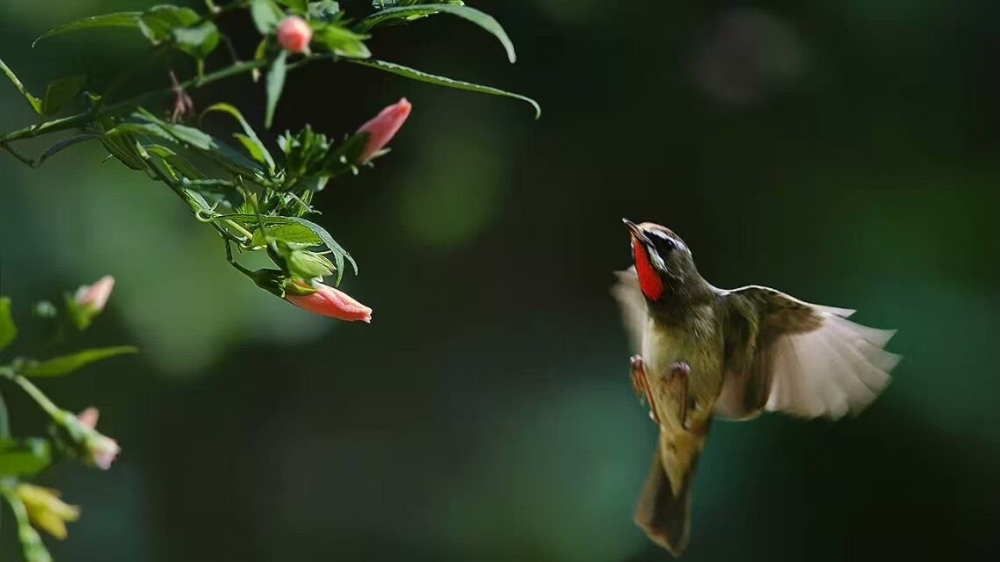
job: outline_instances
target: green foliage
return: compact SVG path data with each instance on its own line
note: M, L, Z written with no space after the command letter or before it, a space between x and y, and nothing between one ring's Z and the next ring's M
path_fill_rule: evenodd
M356 60L351 62L388 72L415 80L445 87L485 94L507 97L524 101L528 103L534 108L536 120L541 117L541 107L536 101L528 97L491 87L456 80L431 74L391 62L376 60Z
M280 7L272 0L251 0L250 4L250 8L252 19L259 33L266 35L274 32L278 24L284 16L284 14Z
M52 463L52 455L51 446L48 440L37 438L20 439L2 438L0 442L0 477L20 477L33 475L47 468Z
M78 76L72 76L60 79L53 82L48 85L41 109L42 114L48 116L54 115L60 111L64 105L75 97L82 89L86 81L86 76L80 75Z
M399 21L411 21L440 13L450 14L467 20L477 25L493 35L501 42L511 63L516 62L516 54L513 44L503 28L496 19L478 10L459 4L435 3L387 8L362 20L357 27L359 31L366 32L381 24Z
M91 349L64 356L59 357L40 362L32 362L22 367L21 371L24 376L40 378L45 377L61 377L72 373L92 363L120 355L136 353L138 348L128 346L120 346L116 347Z
M272 124L277 105L282 93L286 77L288 52L282 51L274 60L267 75L267 100L265 122L265 127L270 128Z
M43 361L21 356L0 367L0 380L19 389L38 406L51 422L49 437L11 437L6 400L0 398L0 493L10 507L18 527L17 534L23 559L27 562L51 562L52 558L34 527L42 529L59 538L66 537L65 522L75 520L80 516L77 508L61 502L56 491L28 484L24 481L44 471L57 462L66 459L75 459L89 466L107 469L119 451L117 443L96 431L97 409L92 409L78 417L54 404L45 393L26 377L55 377L69 375L82 367L101 360L136 351L133 347L122 346L110 348L92 349ZM10 315L10 298L0 298L0 349L13 338L17 333ZM74 308L67 307L65 317L60 317L59 311L51 301L42 301L34 307L35 316L48 322L73 322ZM93 293L83 299L89 303L77 306L76 313L90 307L91 319L96 316L109 298L113 280L103 280L101 296L96 298ZM81 287L78 293L86 295L91 287ZM59 336L66 333L58 329Z
M263 74L266 101L261 122L270 129L285 91L288 73L314 61L351 62L434 85L527 101L540 115L539 105L529 98L499 89L442 77L374 58L367 42L373 32L386 25L401 24L439 14L449 14L479 26L499 40L511 62L516 60L513 44L499 22L487 14L456 1L420 2L416 1L374 2L375 11L351 19L334 0L235 0L202 14L192 8L161 4L140 12L125 12L81 19L49 30L39 40L77 31L135 28L153 45L152 54L178 52L196 58L198 75L161 92L147 92L129 100L111 102L117 86L129 80L126 72L102 96L81 93L86 80L78 75L53 81L42 100L31 95L11 69L0 63L5 74L39 114L49 119L77 99L85 101L83 112L0 136L0 146L34 167L77 143L97 138L116 161L168 186L191 210L198 221L212 226L223 240L229 263L260 284L261 275L268 278L263 285L278 295L298 281L336 274L336 284L341 283L348 261L357 273L357 263L326 229L305 217L313 213L311 199L335 178L355 176L388 151L380 145L371 159L368 133L345 135L339 143L306 125L297 132L286 132L277 140L281 153L272 152L239 109L223 101L209 105L194 125L184 119L191 106L186 91L244 73ZM231 64L208 71L207 60L227 38L218 30L216 18L232 11L245 11L262 37L251 61L238 61L235 52ZM305 18L313 31L312 50L296 55L281 48L275 34L280 21L292 14ZM80 134L53 144L37 158L27 158L9 147L13 142L75 128ZM231 145L204 131L201 125L207 114L225 113L239 125ZM266 251L280 269L278 274L248 271L233 258L233 247L238 252ZM31 376L55 376L73 360L92 357L59 358L55 364L32 364ZM82 330L94 317L67 297L66 305L71 321ZM145 103L162 95L174 96L174 110L170 116L150 110ZM329 259L312 250L329 251Z
M143 15L142 12L123 12L94 16L81 19L59 26L44 33L35 40L32 45L34 47L39 42L44 39L71 32L84 30L106 28L139 28L140 19Z
M7 297L0 297L0 350L2 350L15 340L17 335L17 328L11 315L11 300Z

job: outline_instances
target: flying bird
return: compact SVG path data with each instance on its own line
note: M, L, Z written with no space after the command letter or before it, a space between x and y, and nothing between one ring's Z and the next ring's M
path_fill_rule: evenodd
M773 289L755 285L727 291L714 287L699 274L688 246L673 231L654 223L637 224L623 219L630 232L634 267L618 273L612 293L619 304L633 350L630 367L632 385L640 400L648 404L650 417L659 427L658 445L646 483L636 507L635 520L651 540L678 556L686 549L690 530L691 488L696 466L715 415L732 420L752 419L764 411L787 413L805 419L824 417L833 420L862 411L884 390L900 357L882 349L895 332L864 327L847 319L855 311L807 303Z

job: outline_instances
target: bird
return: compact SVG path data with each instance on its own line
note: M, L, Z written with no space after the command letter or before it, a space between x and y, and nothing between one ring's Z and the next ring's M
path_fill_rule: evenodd
M634 521L651 540L678 558L686 549L690 535L691 491L696 467L714 419L749 420L765 412L782 413L805 419L824 418L835 420L862 412L886 388L901 357L883 349L896 331L870 328L848 320L854 310L811 304L771 288L753 285L731 290L717 289L700 275L688 245L670 229L652 222L637 223L622 219L629 232L634 266L619 272L610 292L621 308L622 320L634 354L629 361L632 387L660 432L649 475L635 508Z

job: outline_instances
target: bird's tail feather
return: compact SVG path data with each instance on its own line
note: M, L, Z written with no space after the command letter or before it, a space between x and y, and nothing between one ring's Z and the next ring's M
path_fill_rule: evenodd
M686 548L690 532L691 496L691 489L697 461L704 441L703 437L686 447L670 440L669 436L661 434L660 442L645 486L639 500L635 513L635 521L646 533L651 540L665 548L676 557L680 556Z

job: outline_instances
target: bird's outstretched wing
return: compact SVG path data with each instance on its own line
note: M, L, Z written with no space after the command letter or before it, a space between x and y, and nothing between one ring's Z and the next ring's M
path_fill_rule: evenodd
M762 410L786 413L801 417L838 419L849 413L857 414L873 401L890 381L890 373L901 358L882 349L895 332L861 326L847 319L854 311L809 304L770 288L751 286L722 292L729 319L726 337L727 365L722 393L716 405L717 412L732 419L743 419L755 416Z
M612 295L620 305L622 319L633 353L641 353L642 335L643 328L647 319L647 303L640 289L638 278L635 268L633 267L627 270L615 272L617 279L611 290Z

